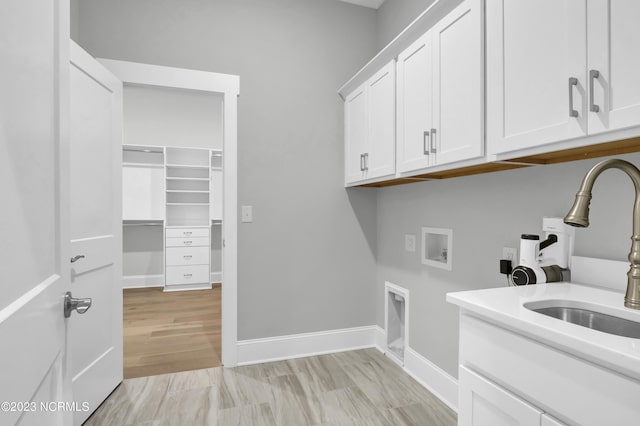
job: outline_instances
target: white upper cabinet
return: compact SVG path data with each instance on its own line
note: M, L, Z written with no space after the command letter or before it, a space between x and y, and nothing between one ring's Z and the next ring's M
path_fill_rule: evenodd
M487 139L490 153L502 153L582 136L587 133L586 110L586 1L566 0L548 0L524 1L492 0L487 3L486 11L487 87Z
M549 0L516 2L497 0L487 3L487 130L489 153L500 154L640 125L640 57L637 53L640 45L640 27L636 24L640 13L640 3L636 0Z
M637 21L640 16L640 0L589 0L588 5L588 89L591 96L588 111L588 131L592 134L634 126L640 124L640 26Z
M445 164L482 156L484 152L483 86L484 82L483 19L481 0L466 0L437 24L433 30L434 68L434 119L436 134L431 134L437 164Z
M398 56L397 131L398 172L408 172L432 166L460 161L482 156L484 152L483 141L483 59L482 0L466 0L441 20L430 30Z
M369 79L361 86L346 97L345 104L345 177L346 184L353 183L395 174L395 61L391 61Z
M367 83L369 120L368 130L369 146L366 153L366 168L367 178L371 178L395 174L395 61L391 61Z
M430 166L430 133L433 126L433 66L432 33L429 31L398 56L397 69L397 162L398 172L405 172L424 168Z
M365 89L367 85L363 85L346 97L344 106L345 108L345 179L347 183L360 181L365 178L364 165L364 154L366 149L367 129L367 105Z

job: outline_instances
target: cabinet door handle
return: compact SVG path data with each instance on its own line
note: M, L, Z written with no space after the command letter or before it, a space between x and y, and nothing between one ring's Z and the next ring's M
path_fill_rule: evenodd
M579 114L577 110L573 109L574 104L573 95L573 87L578 85L578 79L574 77L570 77L568 81L569 85L569 116L572 117L578 117Z
M364 171L364 154L361 154L360 157L360 170L363 171Z
M593 112L599 112L599 106L594 103L594 80L599 78L599 71L595 70L590 70L589 73L589 87L590 107L590 111Z
M423 151L424 155L429 155L429 149L427 145L427 141L430 140L430 132L428 131L424 131L423 138Z
M364 170L367 171L368 171L369 167L368 162L369 164L368 157L369 159L368 155L369 155L368 153L364 153Z
M430 142L431 148L431 153L435 154L437 153L436 144L435 146L436 129L432 128L431 131L431 144Z

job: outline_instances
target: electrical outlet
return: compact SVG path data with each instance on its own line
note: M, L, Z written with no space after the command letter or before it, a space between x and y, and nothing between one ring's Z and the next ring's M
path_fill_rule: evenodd
M502 252L502 259L509 260L514 264L518 264L518 252L516 248L508 247L503 247Z
M412 234L405 234L405 251L410 252L415 252L416 250L416 235Z

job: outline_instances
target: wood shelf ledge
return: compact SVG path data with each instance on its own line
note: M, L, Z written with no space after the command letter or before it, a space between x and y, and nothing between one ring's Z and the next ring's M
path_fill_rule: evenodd
M554 164L596 158L640 152L640 137L597 144L534 155L514 158L477 165L418 175L410 177L401 177L379 182L360 185L357 187L384 187L433 180L437 180L510 170L538 165Z

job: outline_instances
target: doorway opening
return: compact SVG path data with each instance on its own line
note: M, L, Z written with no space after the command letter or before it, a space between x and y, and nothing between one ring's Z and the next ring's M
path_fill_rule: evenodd
M123 110L123 302L124 378L131 378L235 364L236 330L236 198L236 111L239 79L235 76L102 59L102 63L123 81Z

